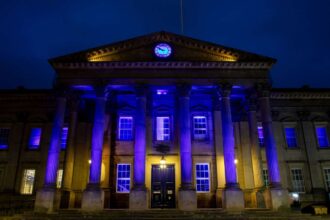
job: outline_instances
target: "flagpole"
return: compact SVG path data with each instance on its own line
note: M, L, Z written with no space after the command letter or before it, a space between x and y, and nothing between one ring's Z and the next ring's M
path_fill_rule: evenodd
M180 0L180 13L181 27L181 34L185 33L184 32L183 17L183 0Z

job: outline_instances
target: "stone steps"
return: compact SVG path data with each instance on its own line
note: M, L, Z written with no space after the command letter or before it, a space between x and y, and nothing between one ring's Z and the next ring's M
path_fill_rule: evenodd
M274 220L283 220L294 219L305 220L330 219L330 216L313 216L306 214L302 214L298 212L276 212L264 210L247 210L239 212L230 212L218 209L216 210L201 210L192 212L175 210L156 210L140 211L118 210L106 210L99 212L83 212L79 210L62 210L56 213L50 214L45 214L29 212L22 215L16 215L6 219L10 220L58 220L105 220L205 220L217 219L224 220L232 220L236 219L241 220L261 220L265 219Z

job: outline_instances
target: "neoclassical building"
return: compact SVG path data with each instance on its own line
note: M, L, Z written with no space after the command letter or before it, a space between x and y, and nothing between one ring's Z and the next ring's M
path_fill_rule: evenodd
M53 90L30 90L22 88L0 91L0 198L2 202L13 201L33 201L35 211L50 212L58 209L75 208L83 210L172 208L184 210L194 210L198 208L221 208L231 210L240 210L246 208L265 208L276 209L289 207L293 200L306 204L328 201L328 193L330 185L330 158L329 131L330 89L315 89L305 88L295 89L271 88L270 71L276 60L271 58L166 32L159 32L143 36L55 58L48 60L56 74Z

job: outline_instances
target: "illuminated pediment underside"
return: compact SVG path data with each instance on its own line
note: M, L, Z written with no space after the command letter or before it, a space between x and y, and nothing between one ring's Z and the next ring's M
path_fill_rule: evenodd
M207 42L202 41L179 35L166 32L158 32L151 34L111 44L71 54L49 60L53 64L61 63L88 62L94 63L97 62L151 62L155 61L174 62L186 61L199 62L252 62L275 63L274 59L243 51ZM160 43L166 43L172 48L171 55L165 58L157 57L154 50L156 45Z

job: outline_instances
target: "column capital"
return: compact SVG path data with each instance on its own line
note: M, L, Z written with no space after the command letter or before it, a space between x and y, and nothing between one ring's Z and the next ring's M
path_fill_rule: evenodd
M255 89L248 89L246 92L246 99L245 108L247 112L250 111L257 111L257 93Z
M147 95L149 88L146 84L139 84L134 87L135 88L135 92L137 97L142 97Z
M256 83L256 88L257 94L259 98L266 97L270 97L271 85L268 83L258 83L257 85Z
M105 99L106 95L106 87L102 85L98 85L100 86L94 86L94 89L96 97L101 97L99 98L104 97Z
M297 115L301 121L308 121L309 119L310 113L311 115L310 111L297 111Z
M190 96L191 90L191 85L186 83L180 83L176 85L177 94L182 97L185 97Z
M217 92L214 93L212 99L213 97L213 110L218 111L222 110L221 109L221 98Z
M229 97L231 93L232 89L232 84L228 83L218 83L216 86L216 90L218 95L221 97Z

